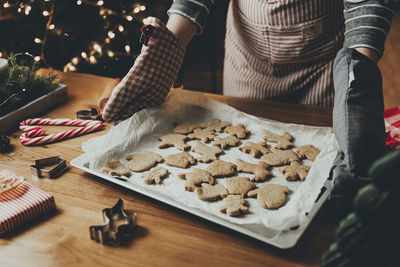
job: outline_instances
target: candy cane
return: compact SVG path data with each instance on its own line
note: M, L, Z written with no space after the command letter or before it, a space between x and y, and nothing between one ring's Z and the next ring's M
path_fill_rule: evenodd
M20 138L20 142L24 145L38 145L50 143L59 141L99 130L102 128L102 122L93 120L67 119L34 118L32 118L21 122L19 126L20 129L25 132L21 134ZM29 126L31 125L42 125L65 126L79 126L80 128L70 130L54 134L49 135L45 135L45 131L39 126Z

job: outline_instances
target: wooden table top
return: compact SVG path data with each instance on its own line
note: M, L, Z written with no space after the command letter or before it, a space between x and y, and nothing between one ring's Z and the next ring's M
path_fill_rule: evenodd
M20 144L18 139L20 131L13 133L10 137L14 150L7 154L0 154L0 170L6 168L26 178L29 182L50 193L55 197L57 209L54 213L47 214L0 238L0 266L134 266L138 265L145 266L219 265L308 266L318 266L323 255L334 240L334 233L338 221L319 212L294 248L282 250L213 223L99 178L72 167L58 179L39 179L31 177L29 165L36 159L59 155L65 158L68 162L82 153L81 144L89 139L106 133L110 125L105 130L56 143L34 147L25 147ZM206 94L210 97L250 114L281 121L320 126L331 126L332 109L245 99ZM95 107L104 88L115 85L115 79L77 73L61 73L69 89L69 99L67 103L39 115L54 118L74 118L77 110ZM124 199L125 209L135 211L138 215L138 228L134 238L130 242L119 247L106 246L91 240L89 234L89 225L102 225L102 208L113 206L120 197Z

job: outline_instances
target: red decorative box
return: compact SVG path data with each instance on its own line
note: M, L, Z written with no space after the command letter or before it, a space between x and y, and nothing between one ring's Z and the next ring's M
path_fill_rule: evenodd
M54 197L38 188L24 181L15 188L0 195L0 235L4 234L37 217L55 208L56 207ZM12 176L16 176L16 174L8 170L2 170L0 173L0 177Z

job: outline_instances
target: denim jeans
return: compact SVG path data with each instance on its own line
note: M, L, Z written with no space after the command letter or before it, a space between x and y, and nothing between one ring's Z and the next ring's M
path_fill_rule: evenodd
M383 115L384 108L382 86L382 79L380 71L377 65L368 58L355 50L350 48L342 48L337 55L334 66L334 78L335 96L333 114L333 128L342 153L340 162L332 171L334 181L333 188L329 201L335 205L339 213L346 214L352 207L352 199L360 188L372 180L368 175L368 170L373 161L381 157L385 154L385 129Z

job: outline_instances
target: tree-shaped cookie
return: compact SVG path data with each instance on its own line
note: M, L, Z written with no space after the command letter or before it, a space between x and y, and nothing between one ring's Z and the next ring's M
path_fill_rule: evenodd
M294 138L290 134L286 132L282 132L282 135L275 134L267 130L263 129L262 130L262 134L264 135L264 139L269 142L276 143L276 144L275 148L280 149L287 149L292 147L295 145L290 141Z
M190 148L190 145L188 145L184 142L189 138L187 136L179 134L168 134L166 135L161 136L157 139L162 142L159 146L160 149L171 147L173 146L178 149L184 151Z
M213 119L207 124L200 124L201 128L205 128L205 130L215 131L217 132L221 132L223 128L224 128L231 125L230 123L226 121L222 122L218 119Z
M210 147L204 144L197 140L196 139L194 146L192 147L192 151L196 153L203 155L199 157L198 156L198 161L206 163L208 163L212 161L217 160L217 155L221 154L223 151L218 147Z
M178 173L178 177L186 180L185 185L185 190L189 191L193 191L195 190L197 185L202 185L200 184L205 183L214 184L214 179L213 177L208 171L196 168L194 168L192 172L179 174Z
M173 132L176 134L187 134L193 132L194 129L200 128L200 126L190 121L185 121L180 123L174 128Z
M162 179L167 178L165 177L169 174L168 170L162 167L155 167L151 169L150 170L150 171L143 173L141 176L145 183L149 184L158 183L156 184L160 184L162 183Z
M213 143L212 141L212 145L221 147L223 149L230 148L228 147L233 147L239 144L240 142L240 140L235 136L228 136L223 138L217 137L215 137Z
M214 132L212 131L204 131L200 129L195 129L194 132L189 134L188 137L191 140L196 140L194 139L200 140L206 143L210 141L210 140L214 140L215 136Z
M129 154L124 157L128 160L129 160L128 167L131 170L136 172L140 172L148 170L155 166L156 164L164 161L163 157L156 153L149 151L145 151L139 154Z
M203 200L204 201L212 201L220 199L226 197L228 194L228 192L223 185L219 184L218 184L214 186L207 183L203 183L201 186L196 188L195 191L199 199Z
M320 152L320 150L316 148L312 145L304 145L299 147L298 147L295 149L300 159L306 158L312 161L314 161Z
M249 191L256 187L256 185L252 182L251 182L249 178L245 177L236 177L232 178L227 178L225 179L226 185L227 191L228 189L229 194L237 194L245 196Z
M254 174L254 177L252 177L252 180L257 182L264 181L273 174L268 170L269 166L268 164L260 160L258 164L254 164L246 162L240 159L236 160L237 167L237 171L246 173L250 173Z
M223 199L224 204L220 208L220 212L228 214L230 216L237 216L240 214L248 213L249 211L248 207L244 205L247 204L242 195L228 195L227 197Z
M236 170L236 165L232 163L220 160L216 160L214 161L205 169L209 172L216 178L216 177L220 177L231 176L235 174Z
M278 166L287 165L291 163L293 161L298 161L299 159L297 155L294 151L290 150L271 149L271 153L264 155L260 158L260 160L265 162L271 166Z
M127 168L118 160L115 159L111 160L107 160L104 164L102 168L102 172L106 173L113 176L120 176L118 177L124 176L128 177L132 174L131 173L128 168Z
M238 137L240 139L245 139L249 133L251 132L245 129L243 124L238 124L234 126L229 126L225 128L225 132L230 134L231 135Z
M180 153L167 155L165 158L165 163L170 166L182 168L186 168L190 165L192 165L196 163L196 159L188 153L186 152L182 152Z
M306 178L310 169L310 166L304 165L300 165L300 163L295 161L294 161L288 166L283 166L279 168L279 170L285 177L287 181L293 181L297 179L298 178L302 181L304 181Z
M277 184L263 184L261 187L256 189L249 192L247 193L248 197L256 197L257 195L257 199L259 203L263 208L268 209L274 209L278 208L284 204L286 200L286 193L288 193L288 187L286 186L281 185Z
M261 155L267 154L271 152L266 146L267 146L266 142L252 143L254 142L248 141L243 145L245 146L240 147L239 150L245 153L247 153L254 157L257 157Z

